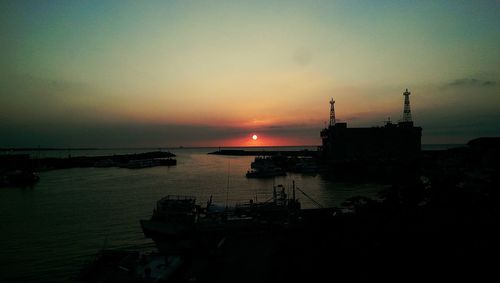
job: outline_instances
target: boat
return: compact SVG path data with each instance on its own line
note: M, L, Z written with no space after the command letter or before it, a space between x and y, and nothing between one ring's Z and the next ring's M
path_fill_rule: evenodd
M252 163L251 161L251 168L254 169L259 169L267 167L275 166L275 162L273 161L272 157L268 156L269 157L256 157Z
M157 202L151 219L139 221L145 236L152 239L161 253L172 255L182 255L200 252L205 252L217 249L223 242L225 237L233 235L252 235L271 230L284 229L289 225L297 220L300 209L300 203L295 197L295 187L293 187L293 194L291 198L286 194L284 186L278 185L273 188L273 196L268 200L264 202L251 201L230 207L214 204L211 196L205 207L196 204L196 198L189 196L178 196L170 195L163 198Z
M109 282L128 282L132 283L143 282L169 282L182 266L183 260L178 256L166 256L155 252L145 253L136 251L120 250L110 250L106 249L99 252L94 259L87 263L81 271L78 278L79 282L93 283L94 282L104 283Z
M256 157L254 161L251 164L251 170L247 171L246 176L248 178L266 178L278 176L285 176L286 174L282 167L278 166L275 161L272 157Z
M256 157L251 164L251 168L246 174L246 178L269 178L279 176L286 176L286 173L283 167L285 165L287 158L282 156L269 156L265 157Z
M248 178L269 178L279 176L286 176L286 172L280 168L275 168L257 169L253 169L249 171L247 171L246 176Z
M29 154L0 154L0 187L9 186L31 186L38 182L40 178L38 174L35 171L34 164L34 160L30 158Z
M30 170L0 170L0 187L7 186L31 186L38 182L40 178L37 173Z
M196 205L196 197L169 195L157 201L151 220L139 220L145 236L154 240L157 244L159 250L168 252L166 254L183 254L193 246L193 233L195 229L195 224L201 212L200 207Z

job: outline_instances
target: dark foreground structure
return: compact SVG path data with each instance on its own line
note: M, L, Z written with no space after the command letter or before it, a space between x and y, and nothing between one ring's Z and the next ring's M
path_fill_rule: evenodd
M402 170L398 175L392 175L390 188L381 192L378 199L355 197L345 202L345 207L350 209L351 213L325 213L321 210L302 211L304 223L300 228L283 233L269 233L261 238L233 239L241 249L228 249L229 257L222 257L220 266L226 266L219 272L208 273L211 278L228 282L240 265L248 276L256 276L246 281L281 282L299 281L356 282L379 281L386 282L461 281L480 282L499 277L494 259L500 251L500 234L497 228L500 219L500 138L480 138L470 141L467 147L444 151L430 158L425 158L421 163L410 170ZM218 263L212 266L217 271Z
M414 127L413 122L401 122L394 124L389 121L385 126L381 127L357 128L348 128L346 123L336 123L321 131L322 145L322 154L324 158L333 160L372 159L384 159L388 160L417 157L420 153L421 149L421 143L422 127Z
M403 120L394 125L389 118L384 127L354 128L348 128L345 122L339 123L336 121L334 104L333 98L330 102L330 118L329 127L321 131L322 146L321 149L323 158L327 160L339 161L362 160L372 160L376 159L389 161L392 160L411 159L419 156L421 149L421 144L422 128L414 126L411 115L409 96L411 93L407 90L403 93L405 100L403 114Z
M404 98L403 120L395 124L388 120L384 126L356 128L349 128L346 122L337 122L335 115L334 100L330 100L330 119L329 126L320 132L322 144L319 148L319 163L323 169L323 178L341 180L362 182L369 181L388 183L396 176L409 171L414 172L419 170L422 155L421 144L422 128L414 125L411 114L409 97L410 93L407 89L403 94Z

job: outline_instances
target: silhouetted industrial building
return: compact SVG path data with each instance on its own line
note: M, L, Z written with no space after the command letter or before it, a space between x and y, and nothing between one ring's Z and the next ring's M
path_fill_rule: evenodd
M386 125L381 127L359 128L348 128L346 123L336 123L334 105L335 101L331 100L330 119L329 126L321 131L323 157L334 160L391 159L405 159L417 156L421 150L421 143L422 127L414 127L411 115L409 97L410 93L407 89L403 94L405 96L403 116L403 121L396 124L387 121Z

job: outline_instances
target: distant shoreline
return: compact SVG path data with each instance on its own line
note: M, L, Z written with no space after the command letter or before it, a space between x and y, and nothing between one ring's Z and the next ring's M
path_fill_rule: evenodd
M0 151L52 151L71 150L100 150L103 148L0 148Z
M203 146L185 147L181 146L175 147L108 147L84 147L68 148L60 147L62 148L52 147L18 147L20 148L12 147L4 147L0 148L0 152L17 151L76 151L99 150L149 150L153 149L157 150L188 149L228 149L251 148L298 148L317 147L320 145L295 145L289 146L285 145L283 146ZM467 144L422 144L422 148L427 147L447 147L447 148L464 146Z

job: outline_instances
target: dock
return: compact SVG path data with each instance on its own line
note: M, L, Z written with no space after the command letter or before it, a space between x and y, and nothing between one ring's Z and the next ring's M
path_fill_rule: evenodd
M314 150L306 150L308 149L294 151L266 150L252 150L224 149L208 153L209 154L217 155L240 156L274 156L278 155L285 156L310 157L317 157L318 152Z
M52 157L40 158L33 158L26 154L0 155L0 168L5 168L11 170L21 170L42 171L57 169L79 168L92 167L112 167L135 168L141 168L157 166L167 166L176 165L175 153L163 151L148 152L133 154L112 155L94 156L79 156L75 157L69 156L65 158Z

